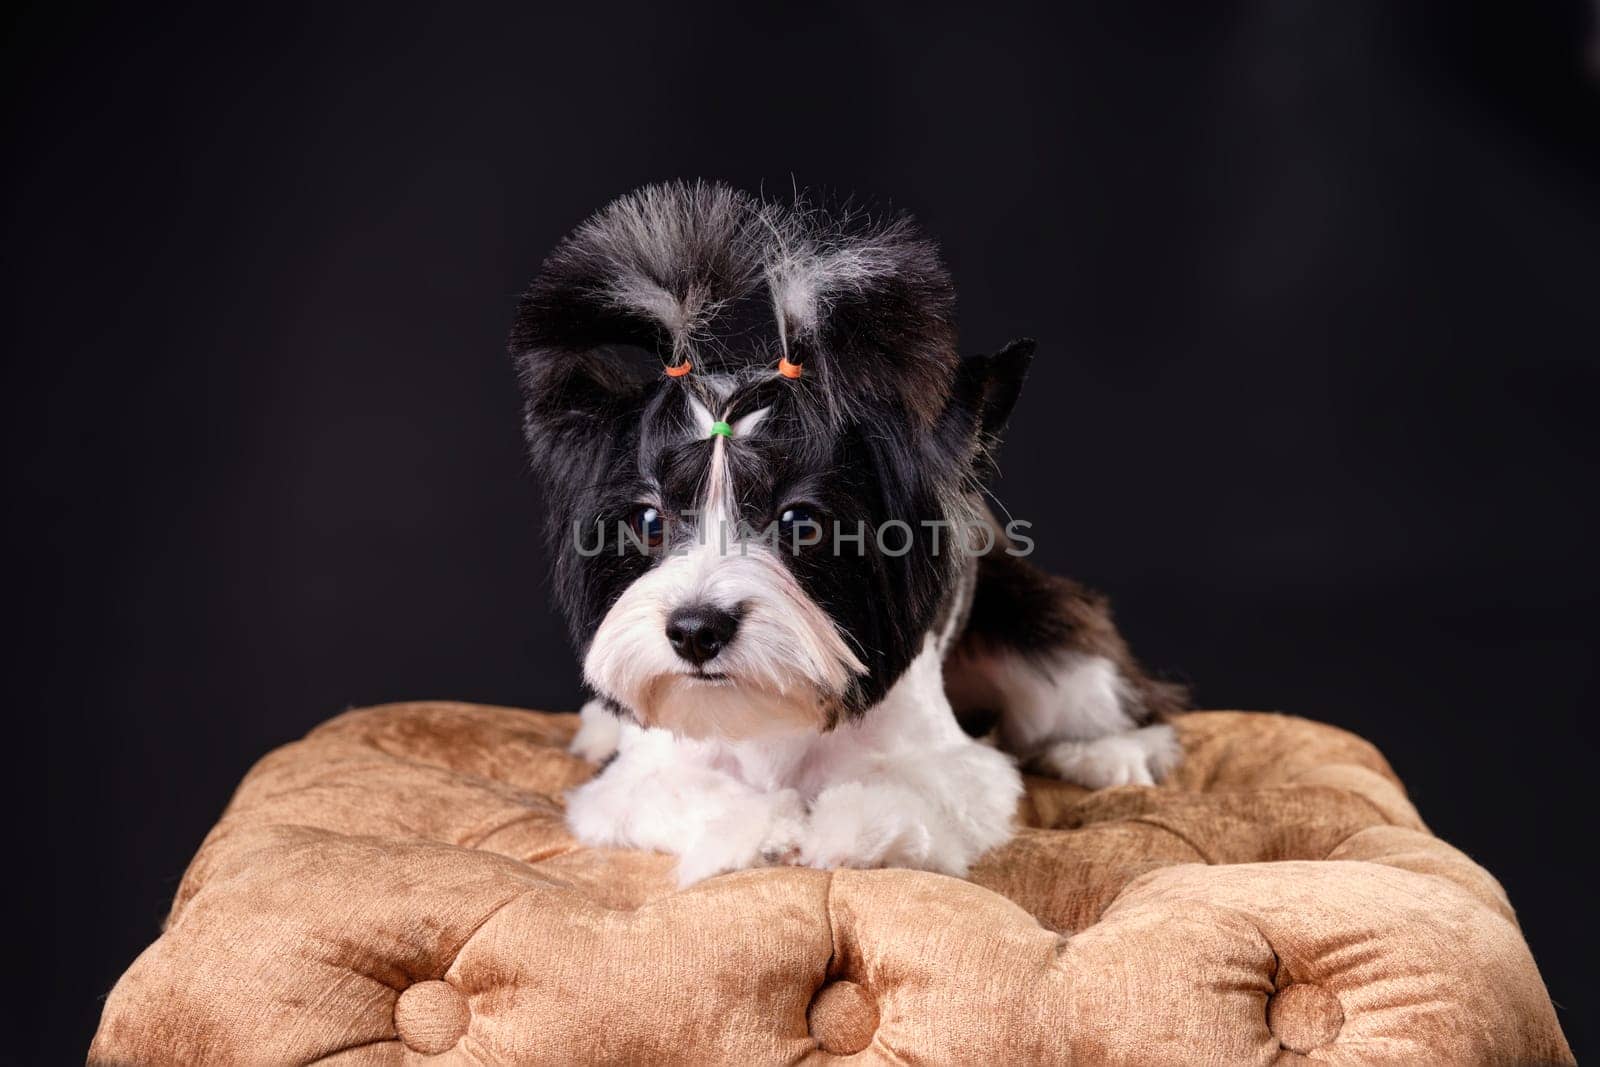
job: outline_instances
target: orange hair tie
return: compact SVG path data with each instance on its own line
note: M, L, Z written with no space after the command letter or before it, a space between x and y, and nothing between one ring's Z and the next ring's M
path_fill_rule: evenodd
M780 360L778 367L778 373L783 376L790 379L799 379L802 374L802 367L789 361L785 355Z
M692 364L687 359L679 364L665 367L664 371L667 376L673 378L678 378L683 376L689 374L692 368Z

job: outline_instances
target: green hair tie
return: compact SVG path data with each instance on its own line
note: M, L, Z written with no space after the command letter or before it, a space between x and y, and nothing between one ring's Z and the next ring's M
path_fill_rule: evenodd
M727 422L721 421L714 421L711 426L710 432L712 436L722 436L727 438L731 438L733 434L732 428Z

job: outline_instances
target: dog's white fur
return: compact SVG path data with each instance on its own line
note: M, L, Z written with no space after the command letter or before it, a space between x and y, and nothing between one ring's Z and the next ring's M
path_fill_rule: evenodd
M861 718L830 729L847 686L865 668L831 618L807 596L766 542L741 543L733 526L726 438L717 436L694 546L659 563L626 590L600 623L584 661L589 684L633 711L638 720L621 723L597 701L585 707L572 750L594 761L615 753L614 762L568 796L568 823L587 844L655 849L679 855L678 877L684 885L723 872L777 862L823 867L906 866L963 876L977 856L1009 838L1022 780L1010 757L962 732L946 693L942 664L964 609L952 610L944 632L927 634L922 651L884 697ZM998 657L973 668L1002 706L1001 740L1041 769L1090 786L1151 783L1177 761L1178 750L1169 726L1132 729L1128 688L1108 659L1080 655L1042 670L1037 665ZM664 632L671 611L692 604L713 605L742 615L735 640L705 666L722 678L704 679L673 652ZM692 412L703 433L717 420L698 402ZM741 419L737 433L748 433L761 421L758 414Z
M683 885L722 872L777 862L826 867L908 866L963 876L976 856L1008 839L1021 781L1008 756L963 734L943 690L941 643L930 636L924 651L893 689L864 719L824 734L802 733L748 740L695 740L621 721L596 700L585 705L571 751L598 763L615 756L605 773L569 794L569 823L579 838L592 845L647 848L676 853ZM1023 698L1002 717L1001 735L1028 740L1032 768L1087 786L1152 785L1176 765L1182 754L1170 725L1134 728L1115 692L1122 684L1110 662L1098 657L1084 657L1051 676L1017 661L1007 673L1013 693Z
M589 844L658 849L680 856L679 881L686 885L717 873L772 863L796 863L818 867L908 866L962 876L976 857L1007 839L1022 783L1008 756L963 734L943 693L939 646L930 634L923 652L868 716L825 733L805 732L748 740L690 739L624 722L620 727L615 762L602 774L568 795L568 820L577 837ZM611 714L595 703L585 707L584 754L592 756L600 726L588 726Z

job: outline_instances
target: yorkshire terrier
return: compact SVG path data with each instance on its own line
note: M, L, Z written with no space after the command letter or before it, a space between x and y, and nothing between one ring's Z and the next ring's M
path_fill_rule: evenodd
M905 866L962 876L977 856L1008 839L1022 786L1018 766L1092 787L1158 782L1182 755L1168 720L1187 706L1182 688L1149 677L1130 654L1101 596L1030 565L1025 523L1001 523L984 502L984 485L1035 345L1019 340L991 355L958 355L953 286L937 250L908 219L761 200L716 183L651 185L614 201L561 241L521 301L510 344L524 398L524 431L547 511L555 599L564 612L595 699L585 706L573 750L606 766L568 797L568 824L582 842L676 853L681 883L758 865Z

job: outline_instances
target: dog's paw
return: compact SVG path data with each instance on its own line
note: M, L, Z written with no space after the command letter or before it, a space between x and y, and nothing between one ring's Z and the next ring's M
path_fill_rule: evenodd
M800 844L806 820L804 806L797 791L788 789L752 796L738 806L707 822L689 845L681 852L677 875L679 886L687 886L718 874L755 867L791 864L799 861Z
M615 714L606 709L598 700L590 700L580 711L580 722L578 730L569 744L568 749L571 753L596 764L603 763L617 751L621 728L621 719Z
M1119 733L1111 734L1089 741L1062 741L1051 743L1032 761L1031 769L1094 789L1123 785L1154 785L1165 777L1182 760L1182 751L1171 725L1159 724Z
M920 797L909 790L891 785L873 785L851 782L825 789L813 803L800 850L800 863L816 868L898 866L928 869L933 847L933 835L926 821L926 806Z

